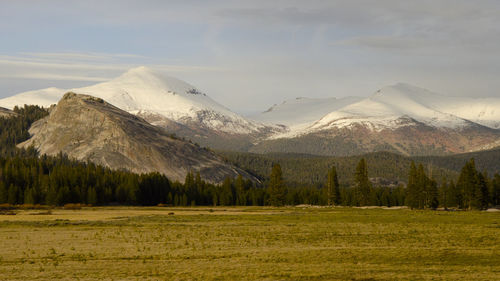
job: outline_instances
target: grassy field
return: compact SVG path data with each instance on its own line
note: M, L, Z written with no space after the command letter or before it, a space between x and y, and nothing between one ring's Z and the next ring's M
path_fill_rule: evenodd
M161 208L149 208L107 207L76 210L53 210L51 215L39 210L18 210L16 215L0 215L0 279L39 280L67 279L150 280L383 280L500 280L500 213L480 212L458 212L339 208Z

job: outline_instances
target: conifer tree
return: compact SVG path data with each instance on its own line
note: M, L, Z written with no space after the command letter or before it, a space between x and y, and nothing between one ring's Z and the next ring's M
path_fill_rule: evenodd
M285 203L286 187L283 181L281 167L279 164L275 164L272 169L268 190L269 196L269 204L273 206L283 206Z
M366 206L370 203L371 193L370 195L371 189L371 184L368 177L368 173L367 168L366 161L363 157L358 164L356 169L355 176L355 190L357 205L360 206Z
M425 204L425 208L431 209L435 209L437 208L439 204L438 197L438 193L437 184L435 180L430 179L426 177L425 193L426 195Z
M243 206L247 204L247 193L244 181L242 176L239 174L235 182L235 188L237 200L236 201L236 205L238 205Z
M488 200L488 190L486 181L483 175L477 171L475 167L475 163L474 159L470 159L464 166L461 171L457 185L458 189L462 196L463 205L462 207L469 210L474 209L482 209L487 208Z
M219 204L225 206L233 205L233 200L232 183L230 178L228 177L226 177L221 187L219 200Z
M327 190L327 203L329 206L334 205L339 205L340 203L340 194L339 185L336 168L335 166L332 166L328 173Z

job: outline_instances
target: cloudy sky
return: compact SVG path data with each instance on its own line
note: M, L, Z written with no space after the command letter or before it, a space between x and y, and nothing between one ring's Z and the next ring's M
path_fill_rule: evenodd
M285 99L297 97L367 96L383 86L399 82L414 84L446 95L463 96L500 96L500 0L436 0L404 1L398 0L292 1L138 1L64 1L0 1L0 98L23 91L53 86L65 88L84 86L107 80L134 66L146 65L193 84L221 103L238 112L247 113L264 109Z

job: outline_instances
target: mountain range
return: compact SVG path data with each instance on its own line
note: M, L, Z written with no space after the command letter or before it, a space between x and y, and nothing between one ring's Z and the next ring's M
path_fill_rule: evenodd
M101 98L117 107L181 137L215 149L264 153L269 152L288 152L338 156L351 155L379 151L389 151L407 155L440 155L484 150L500 146L500 98L473 98L444 96L425 89L402 83L382 88L368 97L325 98L320 99L300 98L286 101L259 114L244 117L219 104L202 91L191 85L175 78L165 76L145 67L137 67L114 79L88 87L72 89L49 88L20 94L0 100L0 106L11 108L16 105L35 104L46 107L56 103L68 91Z

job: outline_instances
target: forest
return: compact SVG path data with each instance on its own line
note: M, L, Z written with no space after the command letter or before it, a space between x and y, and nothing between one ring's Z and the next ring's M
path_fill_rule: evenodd
M363 156L349 159L356 162L355 169L348 171L343 164L340 170L334 162L319 171L307 157L293 159L296 171L314 169L318 177L313 183L287 180L284 176L280 163L271 161L255 163L254 167L270 172L266 175L259 174L262 182L258 184L240 177L234 178L226 178L222 184L212 184L204 181L196 171L188 172L184 183L170 181L167 177L159 173L137 174L126 171L113 170L98 165L73 160L62 154L54 157L45 155L39 156L33 148L24 150L16 148L16 144L29 138L28 130L32 123L48 114L47 110L34 106L26 106L22 108L15 108L17 116L10 118L0 118L0 203L14 205L44 205L59 206L71 203L77 203L91 205L155 205L188 206L203 205L207 206L256 205L280 206L306 204L319 205L366 206L407 206L413 209L435 209L439 207L458 209L485 209L491 206L500 205L500 176L497 172L491 177L477 169L474 159L468 160L459 172L445 169L429 169L420 162L417 166L413 160L407 166L405 159L382 153L367 155L368 159L375 157L397 159L391 164L399 168L389 173L397 174L401 181L395 182L383 182L368 175L387 166L371 167ZM300 169L300 159L304 159L304 169ZM406 164L401 166L398 161Z

